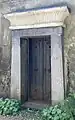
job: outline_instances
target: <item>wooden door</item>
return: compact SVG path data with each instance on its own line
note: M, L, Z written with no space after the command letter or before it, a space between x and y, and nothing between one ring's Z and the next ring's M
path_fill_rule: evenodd
M51 59L50 54L51 54L50 50L51 52L50 45L51 45L50 40L50 36L45 36L47 37L38 37L29 39L29 99L36 100L45 101L49 102L48 101L50 102L51 87L50 82L51 84Z

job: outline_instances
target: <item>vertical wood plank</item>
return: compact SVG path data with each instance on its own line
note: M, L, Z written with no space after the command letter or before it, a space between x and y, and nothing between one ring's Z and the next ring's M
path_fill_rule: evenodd
M22 87L21 92L21 96L23 101L26 101L28 98L28 40L29 39L21 38L21 80L22 78L21 83L21 89Z
M48 102L50 102L51 97L50 99L51 84L50 86L51 78L50 71L51 67L51 63L50 58L51 60L50 53L51 53L50 46L51 42L50 41L50 36L46 36L44 42L44 100Z
M40 75L39 73L40 79L40 84L39 82L40 88L40 92L39 90L40 94L39 93L41 101L43 98L43 38L38 38L40 39L39 42L40 43L39 50L39 71Z

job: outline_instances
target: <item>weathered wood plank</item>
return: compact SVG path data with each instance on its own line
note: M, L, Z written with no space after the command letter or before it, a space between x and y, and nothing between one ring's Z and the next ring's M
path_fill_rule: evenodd
M21 39L21 96L23 101L26 101L28 98L28 39L22 38Z
M51 44L50 40L50 36L46 36L44 40L44 100L50 102L51 96L50 98L51 85L50 87L51 77L50 71L51 67L51 62L50 58L51 60L50 53L51 55L50 44Z

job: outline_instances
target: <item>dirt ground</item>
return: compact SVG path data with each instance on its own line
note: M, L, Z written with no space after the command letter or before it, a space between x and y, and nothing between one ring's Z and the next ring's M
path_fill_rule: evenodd
M22 111L19 115L13 116L1 116L0 114L0 120L40 120L40 116L39 116L38 112L27 112L29 111L25 112L27 111Z

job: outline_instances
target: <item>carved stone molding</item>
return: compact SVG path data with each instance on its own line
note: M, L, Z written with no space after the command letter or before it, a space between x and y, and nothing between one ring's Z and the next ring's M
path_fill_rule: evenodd
M4 15L4 17L8 19L10 22L10 26L9 28L13 30L14 29L21 29L32 28L47 27L51 27L64 26L64 21L67 16L69 16L69 12L67 6L61 6L63 7L58 7L48 8L36 10L24 12L16 13L12 13Z

